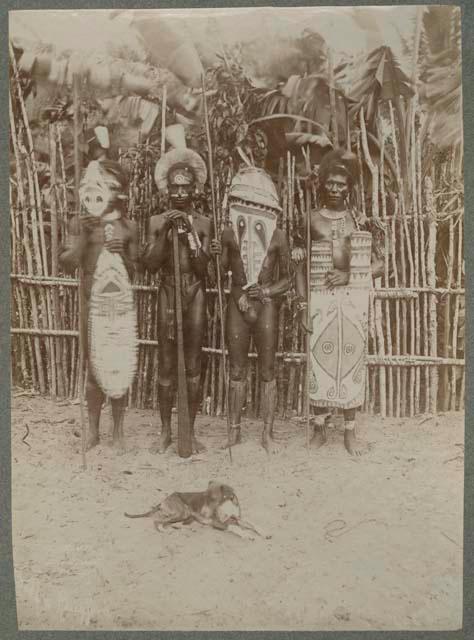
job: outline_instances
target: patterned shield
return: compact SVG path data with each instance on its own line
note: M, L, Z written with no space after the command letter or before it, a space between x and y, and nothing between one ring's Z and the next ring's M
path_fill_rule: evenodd
M95 378L106 395L112 398L119 398L124 395L132 383L136 373L138 341L136 312L134 304L132 287L121 257L103 249L99 257L94 275L90 298L89 327L90 362Z
M277 224L278 215L281 209L275 187L269 175L263 170L253 167L247 167L239 172L233 179L229 194L229 216L239 246L248 283L253 283L257 282L265 258Z

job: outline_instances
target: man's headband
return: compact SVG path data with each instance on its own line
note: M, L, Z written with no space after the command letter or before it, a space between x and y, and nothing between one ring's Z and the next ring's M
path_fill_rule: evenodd
M172 167L168 173L167 180L170 186L193 186L196 180L194 172L189 166L182 164L184 165Z

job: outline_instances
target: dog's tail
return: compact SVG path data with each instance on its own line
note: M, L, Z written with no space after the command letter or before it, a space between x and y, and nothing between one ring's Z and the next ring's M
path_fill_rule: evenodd
M157 512L160 508L160 505L157 505L147 512L139 514L129 514L125 512L124 516L128 518L137 518L148 517L152 515Z

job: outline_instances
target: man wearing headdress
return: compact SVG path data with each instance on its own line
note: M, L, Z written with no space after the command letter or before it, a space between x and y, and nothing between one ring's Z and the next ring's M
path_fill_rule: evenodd
M383 263L375 254L370 233L362 230L351 204L351 198L357 177L357 158L351 153L338 150L326 153L319 167L319 200L322 206L310 213L311 255L305 259L310 260L310 290L308 299L306 280L306 264L300 257L296 278L297 307L300 311L302 324L310 334L310 403L317 416L312 442L315 447L321 447L326 441L325 423L332 410L342 408L345 422L344 445L350 455L360 455L363 451L355 436L355 418L364 401L366 370L365 364L369 294L373 279L383 274ZM310 307L310 327L305 326L308 303Z
M196 438L194 432L194 423L200 400L201 374L201 351L207 324L205 282L209 257L209 243L211 228L210 220L196 212L193 207L193 196L204 184L207 178L206 166L200 155L185 146L184 132L180 125L172 125L167 132L168 140L173 142L174 148L163 155L156 165L155 179L159 192L168 193L171 209L150 218L147 243L142 253L141 262L152 273L160 271L160 286L158 294L158 326L159 360L158 399L162 426L159 442L153 452L162 453L171 445L171 416L174 398L177 355L175 305L176 294L172 237L172 230L175 226L178 232L182 298L184 350L189 411L192 428L192 449L194 454L205 449Z
M261 379L261 407L264 424L262 435L262 445L267 452L275 453L279 450L274 440L273 426L277 400L277 389L275 375L275 358L278 336L278 315L283 295L290 288L290 258L288 241L285 232L276 225L281 211L276 190L269 175L261 169L248 167L241 170L233 179L229 194L229 219L219 241L213 239L210 252L222 255L222 271L232 273L232 285L227 307L226 334L230 365L229 404L231 428L231 447L241 442L241 416L246 397L248 354L252 334L258 351L258 362Z
M123 422L128 387L132 383L136 368L136 317L131 286L131 278L136 266L138 243L136 224L125 217L125 202L127 187L127 180L120 165L116 162L105 159L105 153L94 154L101 159L91 161L84 172L80 186L81 215L71 220L67 240L58 258L65 271L72 273L80 266L83 270L84 307L81 320L84 339L84 354L87 365L86 395L89 423L88 449L96 446L100 442L99 425L102 406L106 396L110 397L113 417L113 445L124 451ZM107 149L107 140L102 139L102 144L96 143L96 151ZM125 337L121 345L119 339Z

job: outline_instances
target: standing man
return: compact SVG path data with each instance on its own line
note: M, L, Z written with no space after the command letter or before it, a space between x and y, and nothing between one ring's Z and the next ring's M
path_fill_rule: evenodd
M229 194L229 223L224 230L220 241L212 240L211 252L222 256L222 272L232 271L232 285L227 307L226 333L230 364L229 408L231 423L231 447L241 442L241 415L246 397L248 354L250 339L253 333L258 353L259 370L262 380L261 402L264 425L262 436L262 445L267 452L277 452L273 434L273 427L277 398L277 389L275 375L275 355L278 337L278 316L282 295L290 288L290 258L287 237L283 230L276 226L281 209L273 182L265 171L252 167L246 167L233 178Z
M173 132L176 137L174 144L178 147L164 154L157 163L155 171L155 181L160 192L168 192L171 209L150 218L147 243L143 251L141 261L151 273L161 271L160 287L158 294L158 327L159 361L158 399L162 425L160 439L153 452L164 453L171 443L171 415L173 406L176 366L175 286L172 235L172 229L175 225L178 231L182 297L184 346L189 410L192 428L192 449L195 454L205 449L194 436L194 423L200 400L201 374L201 351L206 328L206 301L205 284L209 254L211 223L209 219L196 213L192 205L192 198L197 189L203 186L207 178L207 167L199 154L185 147L184 132L175 126Z
M310 261L310 291L307 303L306 266L300 255L296 279L297 307L300 311L302 324L310 334L310 403L318 416L312 440L313 445L319 448L326 442L325 421L333 408L343 409L345 427L344 442L346 450L352 455L361 455L362 451L355 434L355 418L364 401L366 372L365 357L366 353L369 297L372 281L383 274L383 263L374 253L371 233L361 230L349 202L357 177L357 159L350 153L338 150L325 155L319 167L319 199L322 206L310 213L311 255L306 258ZM307 304L310 305L310 327L306 327Z
M127 393L136 371L137 329L131 279L136 265L138 242L136 224L125 217L124 205L127 181L119 164L110 160L90 161L82 179L79 192L82 211L79 222L76 217L70 222L67 241L59 257L59 261L67 272L72 273L79 267L83 268L84 306L81 320L84 339L85 359L88 363L86 393L89 423L88 450L100 442L99 425L102 406L106 395L111 399L113 422L113 446L120 450L124 450L123 422Z

